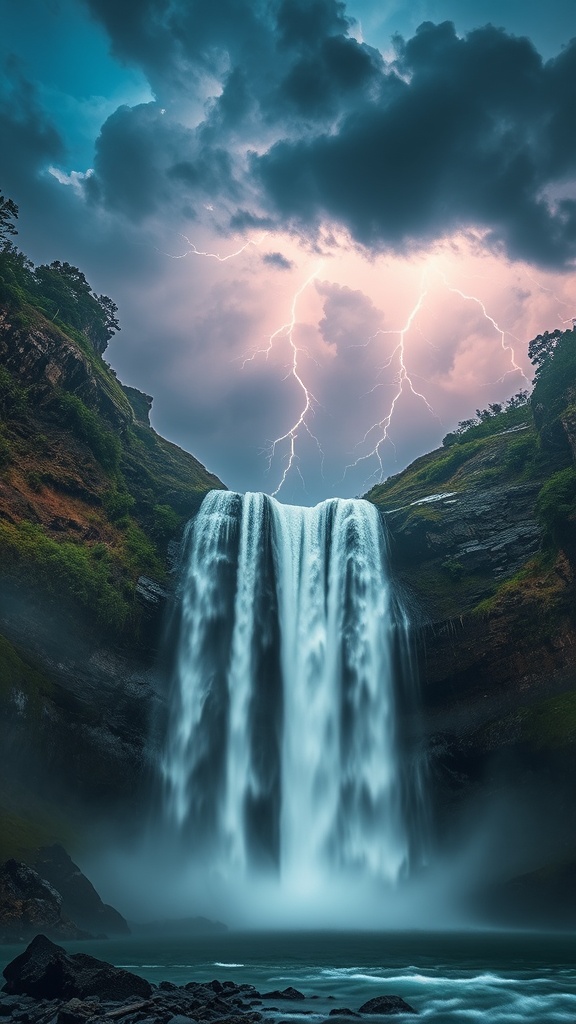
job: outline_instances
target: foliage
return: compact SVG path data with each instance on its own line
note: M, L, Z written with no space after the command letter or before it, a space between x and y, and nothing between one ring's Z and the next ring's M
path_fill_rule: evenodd
M103 499L103 505L109 517L113 522L117 522L127 516L133 509L135 504L135 500L127 490L114 488L107 492Z
M122 556L126 568L134 574L145 573L163 581L165 577L165 571L163 565L158 556L155 546L135 521L131 520L127 523L124 538L124 545Z
M119 464L121 448L118 438L109 430L103 426L100 417L86 406L78 396L60 390L55 395L52 403L52 407L59 421L73 431L76 436L88 446L101 465L106 469L112 471L116 470Z
M529 402L529 394L527 390L522 390L515 395L503 406L498 403L492 403L485 410L476 409L476 417L459 422L458 427L443 438L442 446L447 447L467 441L485 437L517 427L530 422L531 417Z
M0 366L0 417L5 418L23 415L26 408L28 400L28 389L24 388L17 382L12 374L4 367Z
M553 535L576 511L576 469L571 466L555 473L543 486L539 492L536 504L536 511L541 521L548 531Z
M536 380L540 374L542 369L550 360L553 356L558 343L563 336L563 332L557 329L552 332L546 331L530 341L528 348L528 354L531 361L536 367L535 376Z
M61 322L78 330L88 338L98 353L104 352L111 337L120 329L117 317L117 307L109 297L96 295L92 290L83 273L77 268L66 262L55 261L50 264L37 267L34 274L36 287L42 298L43 308L49 318L54 320L58 318Z
M156 537L161 540L165 540L175 535L182 525L182 517L177 514L171 506L164 504L158 504L153 507L154 519L154 523L153 530Z
M475 440L464 443L459 443L457 448L444 456L439 458L427 469L420 474L421 482L438 484L446 482L453 476L457 469L467 461L478 451L482 444Z
M0 252L8 244L10 244L7 235L17 235L17 229L14 222L18 217L19 212L18 207L12 199L6 197L0 192Z
M115 584L113 560L109 554L103 558L101 552L95 558L91 547L67 541L58 542L47 536L39 525L25 522L14 524L0 521L0 547L3 565L7 568L17 566L26 569L30 577L39 580L48 591L58 596L68 595L92 612L100 623L115 630L121 630L129 615L129 605Z

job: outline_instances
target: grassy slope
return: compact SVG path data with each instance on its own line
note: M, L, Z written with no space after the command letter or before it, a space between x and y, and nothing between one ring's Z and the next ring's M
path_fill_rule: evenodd
M138 633L140 610L134 599L134 584L141 573L164 579L168 543L179 536L182 527L210 488L223 486L196 459L156 434L148 425L138 421L126 393L111 370L78 333L47 321L39 309L11 294L5 308L9 317L8 346L25 346L30 333L40 334L56 352L60 344L63 355L72 347L89 384L79 394L32 374L14 372L13 361L0 369L0 559L6 571L23 575L95 612L100 624L117 632Z
M208 490L224 486L193 457L157 434L147 423L148 400L134 389L124 389L86 336L46 308L43 296L14 281L0 255L0 559L2 578L41 590L49 601L72 608L108 643L137 647L147 630L145 613L134 595L137 577L147 574L162 582L167 574L167 551ZM26 762L20 772L0 772L0 861L9 856L32 860L37 846L58 840L69 846L77 841L73 814L29 779ZM18 757L17 742L25 716L27 736L44 717L55 693L49 670L0 634L0 713L6 728L5 760ZM50 354L50 359L34 359L37 345Z
M410 505L433 493L481 491L503 484L510 486L532 483L539 488L534 509L543 531L542 549L509 578L502 581L475 578L474 571L466 573L452 560L419 564L410 580L419 600L433 602L447 619L469 614L479 623L471 630L477 637L477 658L483 657L482 644L497 644L503 653L517 648L549 654L550 673L554 673L554 660L575 634L576 590L576 467L576 331L567 331L538 373L530 404L501 414L465 432L456 443L423 456L406 469L370 491L366 496L386 512L404 507L403 515L415 529L433 530L442 518L442 510L433 504ZM559 750L576 743L576 690L570 689L565 693L523 706L521 698L515 711L486 725L479 740L480 746L510 742L510 738L535 750L543 748ZM479 584L487 588L487 594L479 603L475 598Z

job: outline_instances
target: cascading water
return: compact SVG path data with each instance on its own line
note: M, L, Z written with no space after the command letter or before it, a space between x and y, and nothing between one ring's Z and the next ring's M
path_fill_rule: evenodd
M222 875L270 872L284 881L345 873L392 882L407 873L417 840L423 803L418 768L406 766L398 726L398 705L408 708L413 677L409 666L408 619L389 582L386 536L376 508L364 500L332 499L314 508L287 507L264 495L211 491L185 537L179 627L168 733L163 764L164 813L197 863L208 863Z

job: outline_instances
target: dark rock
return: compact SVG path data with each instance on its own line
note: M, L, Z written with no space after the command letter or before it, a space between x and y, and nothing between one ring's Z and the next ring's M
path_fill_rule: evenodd
M99 1010L99 1003L93 1000L89 1001L84 1001L76 997L70 1000L60 1007L56 1017L56 1024L86 1024L89 1018L95 1015Z
M65 915L73 920L81 927L90 931L107 935L130 934L130 930L124 918L112 907L103 903L95 888L69 856L60 844L40 848L35 865L36 869L62 896L62 909Z
M369 1014L388 1015L402 1013L410 1013L415 1014L418 1012L400 997L395 995L382 995L373 998L364 1003L359 1009L359 1013Z
M329 1016L355 1017L359 1017L358 1013L348 1008L334 1008L329 1012Z
M119 1001L136 995L147 999L152 993L152 987L146 980L127 971L113 966L86 954L69 954L61 947L54 944L45 935L37 935L24 952L15 958L3 971L6 982L3 990L11 994L25 994L38 998L58 999L85 998L92 996Z
M6 1017L11 1016L14 1010L16 1010L20 1002L20 997L16 996L2 995L0 998L0 1017Z
M262 994L262 999L300 1000L306 997L300 992L291 986L281 991L276 990Z
M10 859L0 867L0 933L5 934L7 938L28 938L41 928L61 938L74 939L91 937L83 932L62 912L63 902L61 894L34 870L23 863Z
M160 990L165 991L177 991L178 987L175 983L168 981L161 981L158 986Z

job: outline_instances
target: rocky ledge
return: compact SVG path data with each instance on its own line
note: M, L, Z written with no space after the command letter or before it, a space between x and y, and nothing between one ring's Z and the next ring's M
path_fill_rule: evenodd
M5 984L0 997L0 1016L17 1024L92 1024L119 1021L123 1024L192 1024L196 1022L219 1022L223 1024L258 1024L278 1015L279 1007L266 1005L271 1001L293 1004L304 1000L305 995L293 988L261 994L252 985L213 981L205 983L190 982L182 987L164 980L157 987L135 974L82 953L70 954L43 935L37 935L23 953L16 957L4 970ZM331 1010L329 1018L353 1018L366 1014L382 1016L417 1012L397 995L382 995L368 1001L356 1012L347 1008Z

